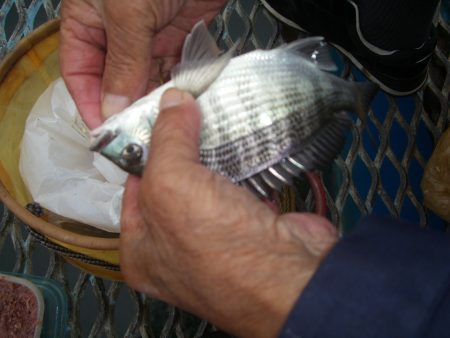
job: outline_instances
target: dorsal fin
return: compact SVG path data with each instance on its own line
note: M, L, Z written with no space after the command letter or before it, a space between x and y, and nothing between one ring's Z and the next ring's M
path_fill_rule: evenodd
M221 51L217 46L214 39L209 32L203 20L194 26L192 31L187 37L185 41L182 53L181 63L175 66L172 71L171 76L176 88L190 92L193 96L197 97L207 89L212 82L216 79L232 58L236 49L237 44L227 52L221 55Z
M184 42L181 58L181 62L182 64L187 62L196 61L208 60L215 59L221 54L221 50L217 46L216 42L212 36L209 32L203 20L197 23L193 28L191 32L187 36Z
M323 70L332 72L337 70L337 67L331 56L328 44L325 42L323 37L309 37L307 38L301 39L290 43L281 47L287 50L301 55L321 69Z

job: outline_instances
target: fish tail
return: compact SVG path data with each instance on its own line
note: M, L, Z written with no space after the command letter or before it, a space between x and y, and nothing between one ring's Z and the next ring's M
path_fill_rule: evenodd
M379 87L375 84L371 82L355 82L355 88L357 100L355 109L364 126L366 125L368 112L369 112L370 104L373 99L378 91Z

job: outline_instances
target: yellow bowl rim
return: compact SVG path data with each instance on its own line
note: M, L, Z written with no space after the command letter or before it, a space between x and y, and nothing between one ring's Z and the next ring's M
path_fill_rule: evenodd
M117 250L119 247L119 238L106 238L83 235L72 232L64 229L37 217L32 214L18 203L9 193L0 180L0 199L9 210L21 220L35 230L51 239L77 246L84 248L99 250ZM6 56L0 64L0 83L4 80L12 67L36 44L45 38L59 30L60 24L60 19L54 19L40 26L25 38L20 41L11 53Z

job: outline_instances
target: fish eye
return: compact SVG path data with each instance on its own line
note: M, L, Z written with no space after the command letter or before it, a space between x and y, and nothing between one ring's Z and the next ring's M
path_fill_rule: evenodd
M140 161L142 157L143 153L143 150L141 146L137 144L133 143L131 143L126 146L122 151L121 158L129 164L136 163Z

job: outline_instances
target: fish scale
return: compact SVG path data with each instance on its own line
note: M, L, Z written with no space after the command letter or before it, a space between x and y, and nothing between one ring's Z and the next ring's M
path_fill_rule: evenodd
M201 160L205 165L236 182L246 178L278 162L283 158L302 147L302 141L306 144L310 132L303 133L305 128L298 128L298 122L304 122L298 115L294 115L289 119L282 119L266 128L259 129L255 132L249 134L246 138L242 138L212 149L201 148L200 154ZM318 123L317 126L322 125Z
M92 132L91 149L99 152L130 173L140 175L148 156L147 148L151 135L151 129L159 112L159 101L164 91L173 87L191 92L196 98L202 117L199 154L201 162L210 169L262 196L270 196L270 189L280 190L282 186L292 182L292 177L306 170L316 170L328 165L339 152L344 143L345 134L350 124L346 111L357 112L363 119L376 89L373 85L348 82L324 71L333 69L333 65L322 38L315 37L302 40L268 51L258 50L232 58L232 50L219 56L217 47L207 51L213 44L205 25L197 24L186 40L181 63L172 71L172 80L136 102L120 114L105 121L103 125ZM129 152L138 150L137 155Z
M302 121L304 121L305 127L315 119L316 113L320 110L321 105L315 103L314 95L300 95L298 88L288 89L278 98L277 94L266 97L262 96L268 91L263 87L257 88L250 88L246 91L251 93L251 97L247 100L241 98L238 90L230 96L234 98L227 101L221 100L215 97L213 100L218 101L222 111L209 104L208 100L208 96L221 96L220 85L226 85L218 80L218 85L211 88L207 95L199 97L198 101L201 108L204 113L203 122L205 126L202 135L202 143L204 147L213 147L218 144L221 144L223 140L217 139L223 136L215 131L220 128L227 131L227 137L235 139L266 126L261 117L270 114L270 122L285 118L287 114L295 112L299 114L303 115ZM308 111L302 114L296 112L301 112L308 108ZM247 110L248 107L256 107L251 111ZM223 111L223 107L226 107L226 115ZM284 102L284 105L278 102Z

